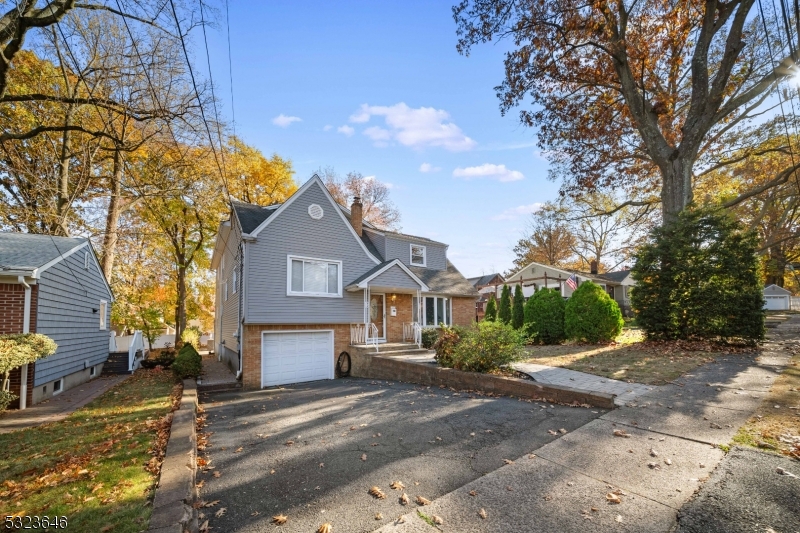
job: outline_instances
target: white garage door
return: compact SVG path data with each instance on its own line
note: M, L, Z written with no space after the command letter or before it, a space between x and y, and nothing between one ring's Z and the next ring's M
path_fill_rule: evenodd
M789 302L787 296L765 296L765 309L770 310L789 310Z
M263 332L262 337L262 387L334 378L333 346L333 331L316 331L314 332Z

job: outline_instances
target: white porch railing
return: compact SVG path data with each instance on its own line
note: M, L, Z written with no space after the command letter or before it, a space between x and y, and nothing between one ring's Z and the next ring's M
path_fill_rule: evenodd
M351 345L358 345L371 344L375 346L376 352L379 351L378 346L378 338L379 338L377 325L373 323L367 324L350 324Z
M128 356L129 363L128 370L132 371L139 367L141 360L144 356L144 346L142 332L137 330L132 337L132 338L128 347ZM141 351L142 355L142 358L137 358L136 354Z
M421 345L421 340L422 328L419 323L415 322L408 323L403 323L403 342L412 342L418 345Z

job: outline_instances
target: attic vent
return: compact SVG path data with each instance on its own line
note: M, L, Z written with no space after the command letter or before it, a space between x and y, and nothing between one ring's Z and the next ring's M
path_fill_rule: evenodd
M324 212L321 206L317 204L311 204L308 208L308 212L309 216L313 219L318 220L322 218L324 214Z

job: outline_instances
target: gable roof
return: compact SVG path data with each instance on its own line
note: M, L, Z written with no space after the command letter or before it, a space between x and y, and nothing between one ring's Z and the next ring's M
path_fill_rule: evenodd
M787 295L792 295L791 291L788 290L784 288L780 287L775 284L770 284L764 288L764 292L777 293Z
M499 277L503 282L504 280L503 276L499 273L494 273L476 277L466 279L475 287L486 285L490 283L495 277Z
M626 279L630 275L631 271L629 268L625 270L615 271L596 275L596 276L609 281L620 283Z
M76 251L89 245L89 241L84 238L74 238L35 234L12 232L0 232L0 273L26 273L31 276L36 277L49 267L59 262Z
M343 222L351 235L355 238L368 257L376 263L381 263L380 259L371 253L361 236L359 237L352 225L341 210L339 205L335 201L319 176L315 174L283 203L277 206L272 213L266 216L262 222L258 224L256 228L249 232L252 237L256 237L262 231L297 199L312 186L316 184L320 188Z
M422 291L429 291L429 289L423 281L413 272L398 259L384 262L376 266L349 284L345 289L356 288L364 288L369 281L375 278L384 272L395 266L399 267L402 270L414 281L419 284Z
M463 276L448 259L446 270L437 270L420 267L409 266L408 269L414 273L429 288L429 292L458 296L472 296L477 297L478 293L474 286Z

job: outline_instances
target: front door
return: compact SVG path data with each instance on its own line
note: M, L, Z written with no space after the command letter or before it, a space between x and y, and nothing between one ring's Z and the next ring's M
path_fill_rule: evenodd
M369 314L370 322L376 326L377 330L377 339L385 340L386 336L385 332L386 328L385 298L385 294L376 294L374 293L370 295Z

